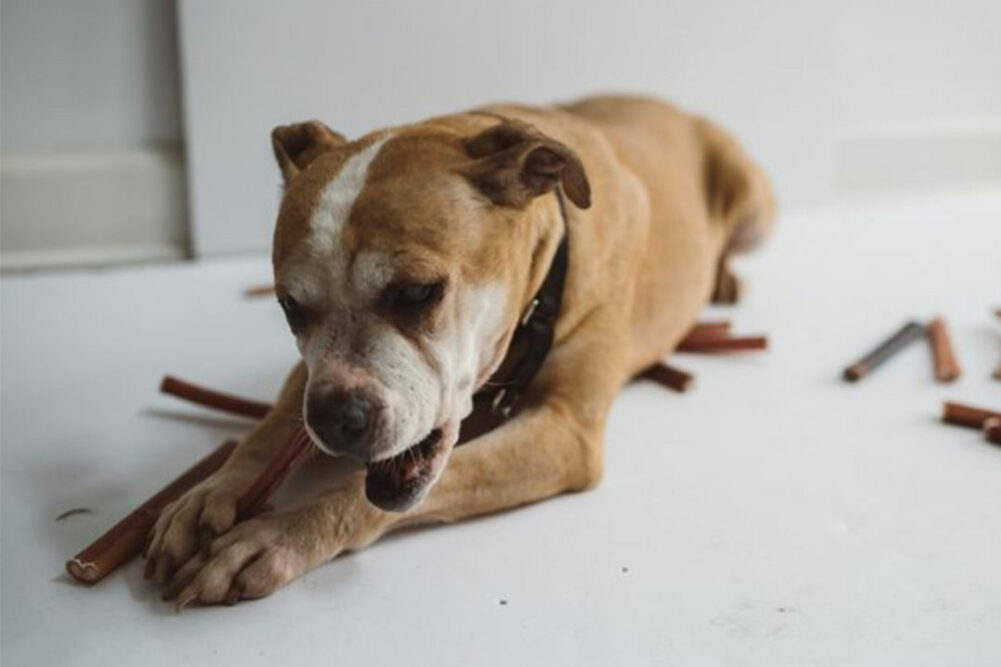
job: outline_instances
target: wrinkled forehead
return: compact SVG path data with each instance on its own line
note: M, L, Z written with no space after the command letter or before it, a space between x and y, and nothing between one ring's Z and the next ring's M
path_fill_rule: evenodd
M459 137L442 133L412 133L388 131L364 139L317 159L285 192L276 230L273 259L279 280L286 279L297 270L314 270L319 262L329 276L368 283L386 282L402 272L415 279L427 277L467 254L481 241L482 228L476 222L484 206L456 170L463 160Z

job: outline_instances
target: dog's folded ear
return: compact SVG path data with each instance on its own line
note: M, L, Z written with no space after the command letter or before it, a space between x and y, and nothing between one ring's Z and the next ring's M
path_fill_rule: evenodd
M276 127L271 133L272 147L286 182L302 170L319 155L346 142L345 138L332 130L320 121L313 120L304 122Z
M583 210L590 206L590 188L583 164L574 152L565 145L545 135L529 124L514 120L505 120L500 123L466 140L464 146L467 154L475 160L463 168L462 173L476 188L495 204L523 208L534 198L551 191L559 184L571 202Z

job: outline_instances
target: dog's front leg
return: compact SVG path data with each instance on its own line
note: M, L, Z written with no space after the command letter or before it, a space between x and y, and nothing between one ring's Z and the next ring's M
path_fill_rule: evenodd
M179 570L165 597L176 595L180 606L196 601L210 604L264 596L340 553L364 547L395 528L428 523L453 521L534 502L566 491L588 489L602 476L604 423L614 395L621 386L624 350L615 343L625 337L578 330L577 336L549 355L554 369L587 369L582 373L553 373L537 381L534 404L509 422L453 452L442 475L423 503L402 514L383 512L365 499L365 474L363 469L338 479L334 487L297 508L262 515L238 525L212 543L209 556L197 554ZM615 323L623 318L608 318Z
M424 503L394 522L395 526L434 522L447 522L506 509L537 501L568 491L583 490L596 484L601 477L603 465L602 438L604 415L590 423L578 418L571 406L556 399L528 411L499 429L454 452L440 480Z
M170 578L175 568L188 560L201 545L208 547L208 540L229 530L235 521L238 499L255 481L275 453L302 423L302 398L307 376L305 368L300 362L293 370L286 381L275 407L240 444L222 468L163 510L151 533L149 544L144 554L147 559L147 576L155 576L160 583Z
M320 564L345 551L361 549L394 528L430 522L452 521L533 502L565 491L583 489L595 483L601 474L600 424L586 428L558 403L551 403L529 411L503 427L454 452L441 479L424 503L404 515L383 512L365 500L363 470L341 479L336 487L302 507L263 515L241 523L213 542L208 558L198 553L178 571L164 598L176 597L179 608L196 601L203 604L232 603L240 599L263 597Z
M334 488L298 507L267 513L239 523L228 532L213 541L207 554L198 552L178 570L164 592L164 600L176 597L178 609L196 602L202 604L232 604L239 600L266 596L304 573L344 551L361 548L384 533L391 520L388 515L367 502L364 492L365 474L361 470L340 478Z

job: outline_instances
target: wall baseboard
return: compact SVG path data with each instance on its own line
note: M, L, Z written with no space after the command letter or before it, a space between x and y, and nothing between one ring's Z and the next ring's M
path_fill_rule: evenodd
M79 266L100 266L151 260L177 259L188 255L187 211L184 158L179 145L136 149L103 150L69 153L30 153L3 155L0 160L0 271Z
M923 192L959 186L967 187L1001 182L1001 119L990 118L951 123L905 124L889 127L861 129L842 133L835 146L836 188L837 194L868 194L880 191Z

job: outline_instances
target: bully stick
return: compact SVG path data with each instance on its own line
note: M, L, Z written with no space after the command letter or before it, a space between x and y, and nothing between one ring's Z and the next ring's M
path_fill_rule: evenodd
M638 377L649 379L654 381L664 386L679 392L684 392L689 388L694 378L692 374L663 363L655 363L640 373Z
M1001 412L978 408L952 402L945 402L943 406L943 421L950 424L972 428L983 429L987 421L993 418L997 418L1001 419Z
M271 410L272 406L266 403L250 400L226 394L195 385L168 375L163 378L160 387L161 392L207 407L242 416L253 418L262 418Z
M118 567L127 562L141 551L148 535L163 508L180 497L190 489L208 477L223 465L238 444L232 440L226 442L201 460L123 519L65 564L68 573L76 579L87 584L95 584Z
M935 379L940 382L952 382L961 375L961 368L951 342L944 320L940 317L936 317L927 325L927 331L931 345Z
M689 339L683 339L677 346L677 351L686 352L711 353L750 350L767 350L767 339L763 336L756 336L734 337L725 336L723 337L709 337Z
M300 426L275 454L255 481L243 494L238 501L237 516L244 517L254 515L261 511L263 507L295 466L310 451L312 444L310 437L304 428Z
M239 501L238 514L244 516L255 514L260 510L295 465L308 452L311 442L304 428L300 426L281 447L255 482L244 494ZM165 376L161 384L161 391L203 406L251 417L262 417L272 409L271 405L250 400L197 386L170 376Z
M244 289L244 296L247 298L255 298L266 297L274 295L276 291L274 284L261 284Z
M259 477L240 499L238 511L240 515L254 514L264 505L293 467L308 450L311 443L308 434L300 426L279 450ZM245 416L262 417L271 410L272 406L197 386L170 376L165 376L161 384L161 391L203 406Z
M100 537L66 564L67 570L77 580L89 584L96 583L138 554L163 508L218 470L225 462L236 447L235 441L228 441L195 465ZM309 451L310 439L301 426L283 445L267 465L258 478L244 493L238 501L238 514L242 517L251 516L261 511L267 501L294 466ZM210 390L167 376L161 385L161 391L205 406L245 416L264 416L272 406Z
M67 570L76 580L93 585L140 553L150 531L154 526L161 511L169 504L215 472L223 465L236 447L236 441L228 441L206 457L109 530L67 563ZM311 442L304 429L299 428L281 447L252 485L238 499L238 517L242 519L259 513L284 479L309 450Z
M1001 444L1001 417L992 417L984 422L984 434L987 440L992 443Z
M851 382L858 381L909 344L921 338L925 337L926 333L924 326L917 322L909 322L865 356L845 369L843 373L844 379Z

